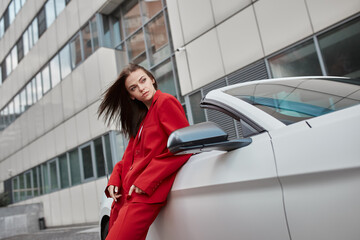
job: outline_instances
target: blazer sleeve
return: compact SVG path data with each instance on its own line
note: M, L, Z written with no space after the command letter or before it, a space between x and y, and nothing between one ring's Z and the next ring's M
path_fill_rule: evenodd
M110 178L107 185L105 189L105 193L108 198L110 197L109 190L108 192L108 187L111 185L116 186L120 188L121 186L121 174L123 166L123 162L122 160L117 163L116 163L110 176Z
M183 155L174 155L167 148L164 152L159 155L154 157L150 162L146 168L138 177L133 184L138 187L144 191L150 196L151 196L154 191L161 183L164 179L168 177L174 173L190 158L191 154ZM163 140L167 142L168 136L175 130L188 126L190 126L186 118L185 113L181 105L176 98L172 97L170 98L166 98L166 100L160 102L158 106L158 113L160 125L166 134L167 138Z
M122 160L116 163L110 176L110 178L107 185L105 189L105 193L107 197L110 197L108 190L108 187L111 185L116 186L120 188L122 185L122 173L124 160L132 149L132 144L134 140L132 137L129 141L128 145L124 153Z

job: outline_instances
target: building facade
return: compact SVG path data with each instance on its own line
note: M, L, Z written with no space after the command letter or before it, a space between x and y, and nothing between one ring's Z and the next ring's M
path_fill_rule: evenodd
M114 126L107 127L96 115L102 93L116 78L123 66L130 62L135 62L151 70L157 79L159 88L177 97L183 105L191 124L206 121L214 121L222 125L232 138L241 137L241 130L236 122L216 112L199 108L200 99L212 89L241 82L278 77L314 75L332 75L360 78L360 2L356 0L242 0L234 1L212 0L3 0L0 4L0 193L7 193L12 204L43 203L45 219L48 226L66 225L98 221L99 204L110 173L115 163L121 159L127 141L119 130Z

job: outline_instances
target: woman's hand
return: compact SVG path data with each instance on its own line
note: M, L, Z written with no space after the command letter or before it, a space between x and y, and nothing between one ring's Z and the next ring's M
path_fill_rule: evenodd
M111 185L108 188L109 196L110 194L111 198L114 198L112 199L116 202L118 201L116 200L122 196L119 192L119 190L117 186Z
M129 195L130 197L133 192L134 191L136 192L134 193L141 194L145 194L145 192L139 188L134 185L133 184L130 188L128 195Z

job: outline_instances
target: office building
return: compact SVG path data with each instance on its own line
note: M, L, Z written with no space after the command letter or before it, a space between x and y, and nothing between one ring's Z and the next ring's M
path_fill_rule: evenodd
M157 79L159 88L177 97L183 105L191 124L206 121L215 121L228 131L231 138L241 137L241 130L236 122L213 111L203 111L198 105L202 97L212 89L241 82L278 77L313 75L329 75L360 78L360 2L356 0L195 0L3 0L0 4L0 193L7 192L12 205L42 202L44 207L44 215L47 226L54 226L93 222L98 220L99 204L109 174L116 162L120 160L127 141L116 126L107 127L96 115L102 93L116 78L123 66L130 62L135 62L151 70Z

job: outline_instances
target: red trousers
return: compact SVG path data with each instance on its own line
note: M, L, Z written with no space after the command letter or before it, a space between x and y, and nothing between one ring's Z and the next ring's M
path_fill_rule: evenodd
M150 226L157 216L161 209L161 207L165 205L165 203L154 204L126 202L120 209L115 209L117 204L116 203L111 212L109 226L109 232L106 240L145 240Z

